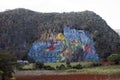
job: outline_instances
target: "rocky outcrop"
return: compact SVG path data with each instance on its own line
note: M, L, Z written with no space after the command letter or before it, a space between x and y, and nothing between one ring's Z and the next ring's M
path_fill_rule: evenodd
M3 12L0 13L0 49L5 50L10 50L20 58L27 58L25 57L33 42L39 39L40 40L48 38L49 34L48 30L51 29L56 31L54 32L60 33L58 32L63 32L63 27L67 25L70 26L71 26L76 29L88 31L92 37L93 41L94 41L95 47L97 52L101 58L105 58L109 55L113 53L119 53L120 47L120 36L113 30L109 27L105 20L104 20L98 15L91 11L76 12L64 13L43 13L35 12L30 10L24 9L14 9L16 10L11 10ZM46 31L47 33L45 33ZM45 36L42 36L43 35ZM41 38L42 37L44 38Z

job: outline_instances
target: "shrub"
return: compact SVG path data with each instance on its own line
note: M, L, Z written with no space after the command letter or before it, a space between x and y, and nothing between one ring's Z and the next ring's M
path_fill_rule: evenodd
M113 54L109 56L108 56L107 60L111 62L115 62L115 64L119 64L120 58L120 54Z
M14 71L14 69L15 65L13 65L16 61L16 59L14 55L12 55L11 51L1 51L0 49L0 70L4 72L3 74L2 72L2 78L5 79L5 77L11 77L13 75Z
M35 66L37 67L35 68L42 69L44 68L44 63L42 62L36 62Z
M82 69L82 65L78 64L74 66L73 65L73 69Z
M70 65L70 62L66 62L66 65Z
M67 65L67 69L71 69L73 67L71 65Z
M85 62L85 64L82 64L82 67L85 68L89 68L94 67L93 64L93 62Z
M59 70L59 66L56 66L56 69Z
M71 64L69 63L71 62L66 62L67 67L68 69L72 68Z
M66 69L65 65L61 64L60 66L56 66L56 69L61 70L65 70Z
M101 66L102 64L99 62L94 62L90 65L93 67Z
M1 76L4 72L0 70L0 74Z
M55 70L55 68L50 66L44 66L44 69L47 70Z
M22 68L26 65L25 64L21 64L17 63L16 65L16 69L19 70L26 70Z
M10 80L16 80L16 77L11 77Z

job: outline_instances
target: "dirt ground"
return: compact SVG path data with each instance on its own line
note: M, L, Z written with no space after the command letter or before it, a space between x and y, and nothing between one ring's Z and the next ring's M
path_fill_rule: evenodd
M34 76L18 76L17 75L16 80L120 80L120 75L102 75L98 74L100 75L90 74L71 74L67 75L48 75ZM5 80L9 80L11 79L7 79Z
M112 75L114 74L108 74L110 75L106 74L85 74L71 73L67 73L59 72L59 75L57 72L53 71L18 71L20 72L15 72L17 73L13 76L16 76L16 80L120 80L120 74L114 75L116 74ZM11 79L7 79L5 80L9 80Z

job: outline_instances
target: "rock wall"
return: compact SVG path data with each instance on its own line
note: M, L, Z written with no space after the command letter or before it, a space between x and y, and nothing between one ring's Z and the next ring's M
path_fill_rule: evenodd
M90 36L89 33L83 30L79 30L73 29L69 27L64 27L63 33L59 33L53 34L55 32L49 31L49 36L48 36L46 41L44 38L44 41L40 41L34 42L28 54L30 56L37 62L67 62L67 61L71 62L86 61L86 60L89 61L99 61L99 59L95 49L93 41Z

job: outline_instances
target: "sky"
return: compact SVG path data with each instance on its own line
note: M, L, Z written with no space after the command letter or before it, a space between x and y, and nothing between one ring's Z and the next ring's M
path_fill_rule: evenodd
M112 29L120 29L120 19L119 21L120 17L120 0L0 0L0 12L2 12L10 9L21 8L29 9L34 11L41 12L61 12L59 13L66 12L79 12L87 10L92 11L101 16L107 23Z

